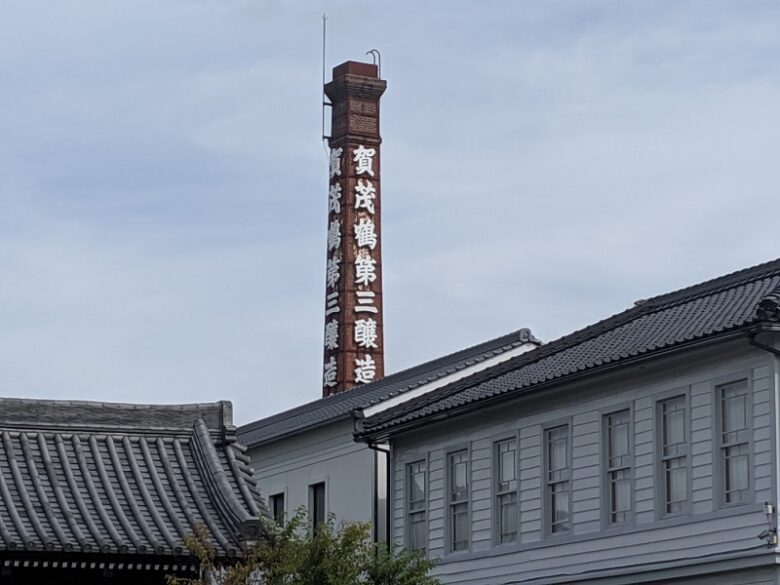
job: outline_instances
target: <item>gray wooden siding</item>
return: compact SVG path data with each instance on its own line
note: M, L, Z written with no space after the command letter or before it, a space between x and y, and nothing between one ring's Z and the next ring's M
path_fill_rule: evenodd
M405 541L405 465L421 458L428 459L429 555L441 561L435 571L445 584L495 585L537 579L567 579L575 575L668 563L695 563L716 555L760 553L762 543L756 536L767 527L761 503L773 500L774 462L772 420L774 363L763 354L747 351L662 370L661 374L601 380L598 386L578 386L547 400L527 400L447 421L397 440L394 446L393 536L398 545ZM752 389L752 443L753 503L731 508L720 505L718 470L718 446L713 431L717 382L739 373L747 375ZM659 508L656 420L657 401L680 389L688 398L690 449L690 513L664 519ZM605 498L602 471L602 417L606 412L631 407L633 450L633 518L626 526L606 527L602 504ZM543 471L543 435L546 424L568 419L572 441L571 534L563 536L546 535ZM494 441L510 436L518 436L519 543L495 545L493 487ZM448 452L465 444L470 446L471 478L471 544L469 552L449 553L446 540L445 461Z
M319 482L326 482L326 504L328 513L333 513L338 521L373 522L373 495L374 491L373 462L373 453L365 444L353 442L351 421L339 421L333 424L249 450L255 478L264 497L284 492L286 512L290 516L300 507L307 508L309 503L309 485Z

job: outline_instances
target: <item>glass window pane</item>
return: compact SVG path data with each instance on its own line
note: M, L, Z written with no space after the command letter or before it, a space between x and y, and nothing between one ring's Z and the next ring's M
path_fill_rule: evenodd
M499 497L499 543L515 541L517 534L517 513L516 494L512 493Z
M667 494L668 502L681 502L687 500L687 469L684 467L670 467L667 472L667 481L668 485L667 490Z
M613 458L629 454L628 425L622 423L612 427L610 441L610 457Z
M552 524L551 528L554 533L560 532L568 530L569 514L569 501L568 482L555 484L551 492L550 502L552 518Z
M680 444L685 442L685 412L684 407L680 407L678 403L685 399L680 398L664 402L664 418L663 425L664 431L663 442L665 446Z
M425 492L425 474L424 467L420 464L415 464L410 467L410 502L424 502L426 497Z
M724 402L723 424L724 432L730 432L747 428L746 403L746 396L742 395L727 398Z
M451 499L454 501L466 500L468 496L467 473L467 462L465 451L460 453L452 454L450 460L451 468L450 472L451 492Z
M748 458L747 454L735 454L729 457L728 461L727 488L730 491L746 490L749 486L748 475ZM729 451L735 451L735 448L729 448Z
M502 452L500 460L500 481L503 483L508 483L516 478L515 463L515 450L513 449Z
M311 516L311 520L315 528L325 522L325 483L321 483L311 486L311 496L312 508L310 512Z
M466 504L457 504L452 507L452 551L464 550L468 548L469 535L468 526L468 509Z
M410 539L409 548L412 550L418 550L426 548L426 537L425 512L418 512L410 516Z

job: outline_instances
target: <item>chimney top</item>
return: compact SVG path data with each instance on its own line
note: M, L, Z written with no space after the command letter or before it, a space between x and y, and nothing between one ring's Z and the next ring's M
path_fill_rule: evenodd
M374 78L378 78L378 65L353 61L347 61L333 68L332 75L332 79L335 80L348 74Z

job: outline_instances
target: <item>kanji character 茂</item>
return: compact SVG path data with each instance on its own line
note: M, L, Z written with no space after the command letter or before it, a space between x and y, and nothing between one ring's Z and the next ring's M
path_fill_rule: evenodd
M373 214L375 210L374 207L374 201L376 197L376 189L372 184L370 180L359 179L357 184L355 187L356 196L355 201L355 209L364 208L370 213Z
M367 285L374 282L376 279L375 267L376 261L369 256L362 255L355 258L355 283L359 285Z
M376 363L370 355L366 354L364 359L355 359L356 366L354 371L356 383L369 383L373 381L376 375Z
M373 158L376 153L375 148L370 148L366 149L363 145L359 145L358 148L353 150L354 156L353 161L357 162L355 173L358 175L366 173L373 177L374 173L372 166L373 162Z
M370 348L377 348L376 342L377 338L376 328L377 324L373 318L355 320L354 333L354 338L357 345L361 347Z
M372 220L367 218L361 218L358 224L354 226L354 232L356 239L357 247L367 247L374 249L377 243L377 236L375 232L374 224Z
M329 189L329 212L331 211L337 214L341 211L341 201L342 190L341 185L337 183L338 184L331 185Z

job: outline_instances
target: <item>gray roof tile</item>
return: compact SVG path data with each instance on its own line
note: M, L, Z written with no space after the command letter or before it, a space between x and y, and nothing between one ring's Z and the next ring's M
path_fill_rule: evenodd
M385 377L381 380L299 406L284 412L244 425L238 429L239 441L250 447L269 442L341 419L348 418L355 409L364 408L466 368L474 364L499 355L527 343L540 343L526 327L508 334Z
M171 406L156 406L0 398L0 551L42 551L149 555L160 556L189 554L183 541L198 523L206 526L208 537L220 557L238 555L244 538L256 538L263 527L258 518L269 514L257 488L243 448L234 442L230 403Z
M780 259L676 291L639 302L632 308L484 371L361 421L361 436L387 435L394 428L416 423L429 416L453 410L501 395L528 390L536 386L576 374L752 325L761 320L780 321Z

